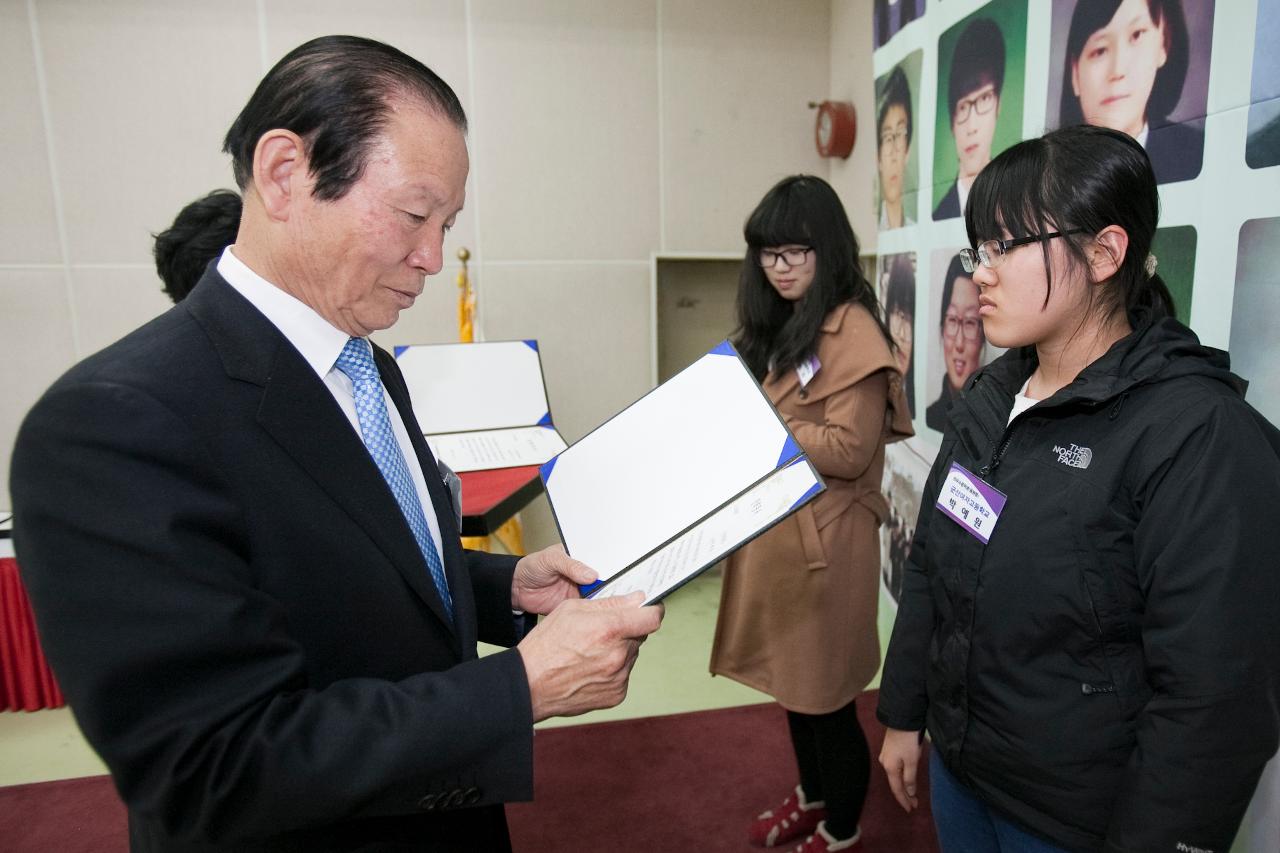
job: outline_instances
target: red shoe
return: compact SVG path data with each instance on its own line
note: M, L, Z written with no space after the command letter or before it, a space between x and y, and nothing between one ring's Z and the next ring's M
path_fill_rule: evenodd
M803 838L814 833L826 815L825 804L821 801L805 802L801 788L798 784L780 806L759 815L749 827L748 833L750 842L756 846L772 847L799 838Z
M795 847L790 853L836 853L840 851L847 853L858 853L862 850L860 826L852 838L844 840L836 840L826 832L825 822L821 822L816 828L813 834L809 836L800 844Z

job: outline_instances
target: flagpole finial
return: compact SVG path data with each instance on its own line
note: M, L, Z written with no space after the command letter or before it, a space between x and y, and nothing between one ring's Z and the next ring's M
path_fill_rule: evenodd
M459 341L467 343L474 341L474 334L476 303L475 292L471 284L468 274L467 262L472 255L466 247L461 247L457 251L456 256L462 262L457 274Z

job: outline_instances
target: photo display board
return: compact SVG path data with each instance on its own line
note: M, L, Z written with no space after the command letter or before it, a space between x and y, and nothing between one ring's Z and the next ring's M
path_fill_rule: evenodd
M871 200L878 225L876 285L907 379L917 438L888 446L884 487L894 511L882 538L887 614L881 622L882 635L891 623L923 481L941 442L948 393L999 354L976 326L976 288L959 267L955 253L968 245L962 214L968 186L983 164L1018 141L1082 122L1122 129L1144 144L1159 183L1161 217L1152 252L1175 301L1177 314L1207 345L1230 350L1233 370L1250 383L1246 399L1274 424L1280 419L1280 230L1280 0L878 0L873 11L877 175ZM1280 769L1273 760L1235 850L1280 850Z
M1280 355L1280 52L1280 0L946 0L875 3L873 30L876 112L877 175L871 199L878 224L876 287L899 349L918 438L887 452L932 459L941 438L949 393L1002 352L986 341L977 318L976 287L959 266L957 252L968 245L961 211L973 178L989 160L1020 140L1083 121L1123 129L1145 144L1158 180L1162 215L1153 246L1160 274L1174 297L1178 318L1192 327L1206 345L1230 350L1235 371L1251 383L1247 400L1274 423L1280 422L1280 372L1270 368ZM1131 22L1143 12L1160 20L1138 32Z

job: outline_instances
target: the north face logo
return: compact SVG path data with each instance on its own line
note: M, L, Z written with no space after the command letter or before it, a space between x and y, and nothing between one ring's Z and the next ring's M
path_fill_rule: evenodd
M1057 454L1058 460L1061 464L1082 469L1088 468L1092 460L1092 452L1090 448L1072 444L1067 447L1055 446L1052 451Z

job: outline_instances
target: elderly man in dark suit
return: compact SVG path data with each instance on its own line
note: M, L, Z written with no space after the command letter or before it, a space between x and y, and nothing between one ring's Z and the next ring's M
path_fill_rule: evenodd
M36 404L20 431L12 468L17 548L47 651L84 733L106 762L128 807L132 848L141 851L509 850L502 802L532 796L532 723L553 715L579 713L621 702L640 641L659 626L661 609L624 602L578 601L577 587L595 572L552 548L521 559L463 551L451 505L393 359L367 341L368 333L391 326L442 265L442 238L461 209L468 166L464 113L453 91L425 66L385 44L334 36L299 46L267 74L225 139L245 201L239 236L183 303L67 372ZM516 648L477 659L477 638ZM551 614L525 634L523 613Z

